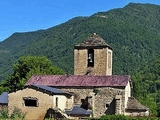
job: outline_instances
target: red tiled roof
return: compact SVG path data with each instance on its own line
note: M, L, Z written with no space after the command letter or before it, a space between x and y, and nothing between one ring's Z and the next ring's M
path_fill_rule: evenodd
M130 76L128 75L120 75L104 76L97 76L81 75L33 75L26 84L27 85L32 84L36 84L50 86L94 86L92 87L97 86L126 86L130 79Z

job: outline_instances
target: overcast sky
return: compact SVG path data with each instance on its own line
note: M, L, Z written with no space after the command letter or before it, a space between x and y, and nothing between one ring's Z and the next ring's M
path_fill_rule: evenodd
M0 41L4 40L15 32L24 32L33 31L41 29L46 29L57 25L67 21L72 18L79 16L89 16L95 13L100 12L107 11L111 9L117 8L121 8L130 3L130 2L139 3L147 3L160 5L160 0L0 0Z

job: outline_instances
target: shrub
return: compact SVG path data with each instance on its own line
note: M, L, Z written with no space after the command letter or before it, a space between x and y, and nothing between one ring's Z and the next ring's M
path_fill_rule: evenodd
M10 117L12 119L22 118L20 119L23 120L24 120L26 114L21 111L20 109L16 108L14 108L13 112Z
M9 118L8 110L9 109L5 108L1 110L0 118L5 119Z
M9 116L8 109L9 108L5 108L1 110L0 119L3 119L1 120L5 119L6 120L6 119L11 120L9 119L14 120L15 120L19 119L24 120L25 118L26 113L25 115L20 109L16 108L14 108L13 113L10 115Z
M152 118L146 117L142 117L136 118L138 117L133 117L121 115L104 115L100 117L101 118L97 120L158 120L158 118Z

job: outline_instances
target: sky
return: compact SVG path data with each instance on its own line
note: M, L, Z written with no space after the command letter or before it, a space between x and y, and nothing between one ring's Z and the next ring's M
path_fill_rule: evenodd
M60 24L65 22L75 17L80 16L90 16L98 12L105 12L112 9L117 8L122 8L131 2L136 3L148 3L153 4L160 5L160 0L0 0L0 41L4 40L16 32L25 32L34 31L42 29L46 29Z

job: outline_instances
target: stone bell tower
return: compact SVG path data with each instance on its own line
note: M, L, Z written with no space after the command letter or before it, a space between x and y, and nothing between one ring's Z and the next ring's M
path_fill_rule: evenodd
M75 46L74 47L74 75L99 75L101 76L112 75L112 48L107 44L106 43L103 39L96 34L94 33L93 35L88 38L83 42Z

